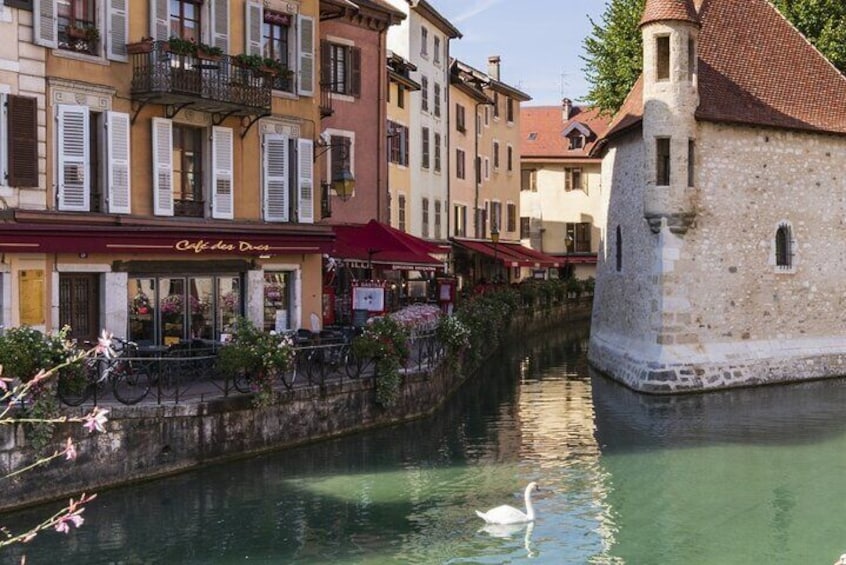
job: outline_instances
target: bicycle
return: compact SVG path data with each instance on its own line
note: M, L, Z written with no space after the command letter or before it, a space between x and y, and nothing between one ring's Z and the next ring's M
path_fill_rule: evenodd
M93 396L96 403L99 392L110 382L114 397L120 402L127 405L136 404L146 397L150 389L152 380L146 366L134 360L137 344L113 336L112 341L116 356L112 357L99 353L85 359L82 366L82 374L67 371L59 375L57 392L61 401L70 406L79 406Z
M294 346L293 356L287 368L273 376L274 379L278 378L287 390L291 390L296 382L297 376L305 362L305 357L299 349L305 341L298 334L290 332L286 332ZM234 387L238 392L245 393L255 392L258 387L254 382L256 375L246 369L241 369L232 376L232 383Z

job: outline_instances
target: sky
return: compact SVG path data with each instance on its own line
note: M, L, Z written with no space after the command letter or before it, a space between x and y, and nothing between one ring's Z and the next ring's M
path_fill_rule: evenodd
M501 57L501 80L511 86L518 88L533 98L524 105L558 105L565 96L577 103L587 94L589 86L584 77L583 40L591 31L589 17L599 24L608 0L428 0L431 4L461 32L463 37L450 43L450 55L486 73L488 57L495 54Z

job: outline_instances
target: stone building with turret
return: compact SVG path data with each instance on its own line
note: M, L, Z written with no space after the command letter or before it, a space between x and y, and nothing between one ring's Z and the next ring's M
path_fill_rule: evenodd
M594 367L636 390L657 393L674 393L846 375L846 247L846 79L767 0L647 0L640 26L643 38L644 71L593 153L602 157L602 184L608 212L599 253L589 358Z

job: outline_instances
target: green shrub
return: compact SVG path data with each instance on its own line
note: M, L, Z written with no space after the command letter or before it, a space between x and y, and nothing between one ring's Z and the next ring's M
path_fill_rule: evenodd
M390 407L398 400L402 378L399 371L410 355L407 333L399 323L389 317L380 317L369 322L362 334L353 340L351 346L353 354L360 359L374 358L376 367L376 399L379 404L385 407Z

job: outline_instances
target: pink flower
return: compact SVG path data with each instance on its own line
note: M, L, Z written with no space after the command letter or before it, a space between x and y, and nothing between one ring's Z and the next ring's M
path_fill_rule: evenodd
M0 391L7 392L8 392L8 384L12 382L12 379L8 378L0 378Z
M106 415L109 411L109 410L96 407L90 413L83 418L83 425L89 432L97 431L103 433L105 429L104 425L107 421Z
M77 452L72 440L69 436L67 440L66 446L64 451L67 461L75 460L77 456Z
M72 525L76 528L79 528L84 522L84 518L78 513L74 513L61 517L54 526L56 531L62 533L68 533L70 530L70 525ZM77 512L81 512L84 509L81 509Z
M112 348L112 344L113 334L103 329L100 336L98 338L98 342L94 350L95 354L104 356L107 358L113 358L116 356L114 351Z

